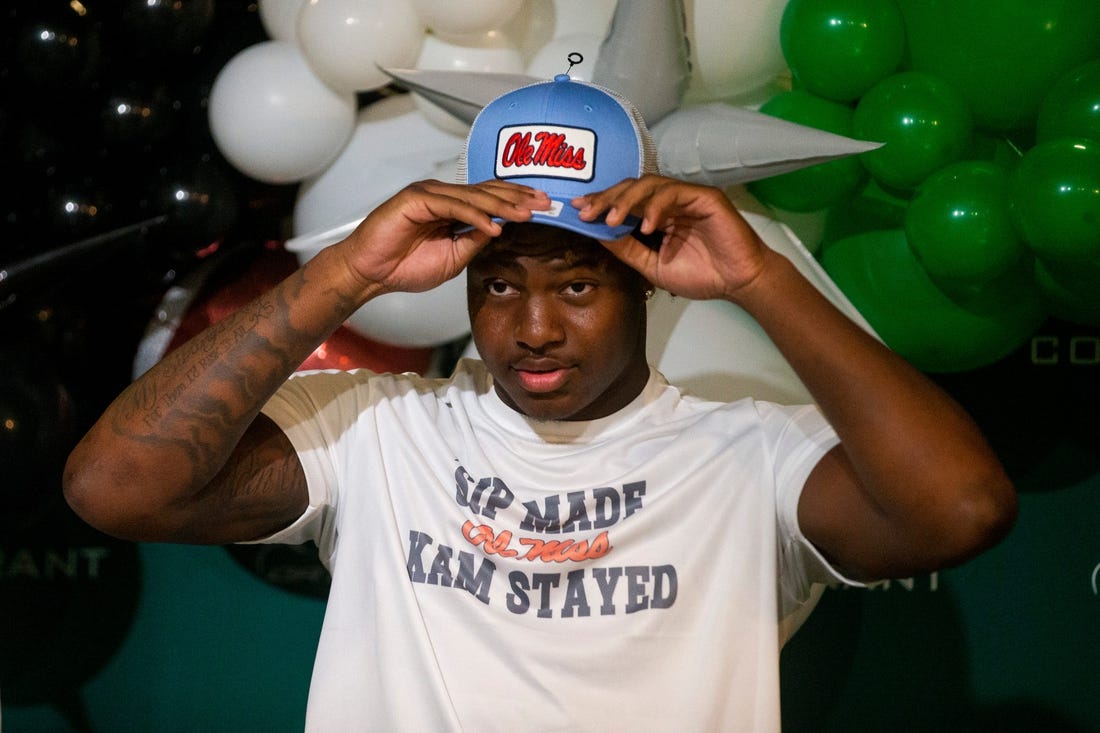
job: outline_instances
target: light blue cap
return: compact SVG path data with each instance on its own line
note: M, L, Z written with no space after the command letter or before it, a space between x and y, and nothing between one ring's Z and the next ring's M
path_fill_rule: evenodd
M531 84L503 94L484 107L472 124L459 170L469 184L493 179L510 180L547 192L552 202L551 210L534 213L532 220L603 240L617 239L633 231L639 222L631 216L620 226L610 227L601 221L581 222L570 200L579 195L604 190L624 179L657 172L656 151L641 116L629 101L608 89L561 74L553 80Z

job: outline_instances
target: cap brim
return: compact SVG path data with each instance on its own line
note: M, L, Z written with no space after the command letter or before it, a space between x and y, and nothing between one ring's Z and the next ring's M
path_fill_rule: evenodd
M579 210L573 207L570 202L551 198L552 206L548 211L532 211L531 222L560 228L599 240L610 241L619 239L634 232L641 220L631 214L618 226L605 225L603 216L594 221L583 221L578 216ZM454 228L454 233L459 234L470 231L474 227L467 225L459 225ZM493 220L503 224L505 220L493 216Z
M619 226L607 226L602 215L594 221L582 221L578 216L579 210L572 205L569 200L562 200L551 197L552 206L547 211L533 211L531 221L564 229L600 240L617 240L633 232L640 222L637 217L629 216Z

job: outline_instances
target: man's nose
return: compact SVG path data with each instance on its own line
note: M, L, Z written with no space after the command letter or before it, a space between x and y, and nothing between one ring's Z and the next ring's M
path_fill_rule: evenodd
M552 298L547 296L533 295L525 298L523 305L519 310L518 317L514 332L516 341L522 346L534 351L540 351L564 341L564 330L558 309Z

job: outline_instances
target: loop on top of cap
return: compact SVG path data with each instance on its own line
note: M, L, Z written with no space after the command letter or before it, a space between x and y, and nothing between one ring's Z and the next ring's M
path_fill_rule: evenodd
M569 66L564 75L568 78L568 74L574 66L583 62L584 58L581 53L575 51L568 54L567 59L569 62Z

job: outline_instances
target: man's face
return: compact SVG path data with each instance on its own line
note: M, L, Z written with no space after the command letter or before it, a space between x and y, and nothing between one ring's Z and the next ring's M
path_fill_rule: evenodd
M615 258L596 242L546 225L511 225L501 238L487 246L468 267L468 301L474 342L495 381L495 388L504 402L529 417L551 420L586 420L606 416L628 404L643 388L650 372L645 357L645 283L639 275Z

